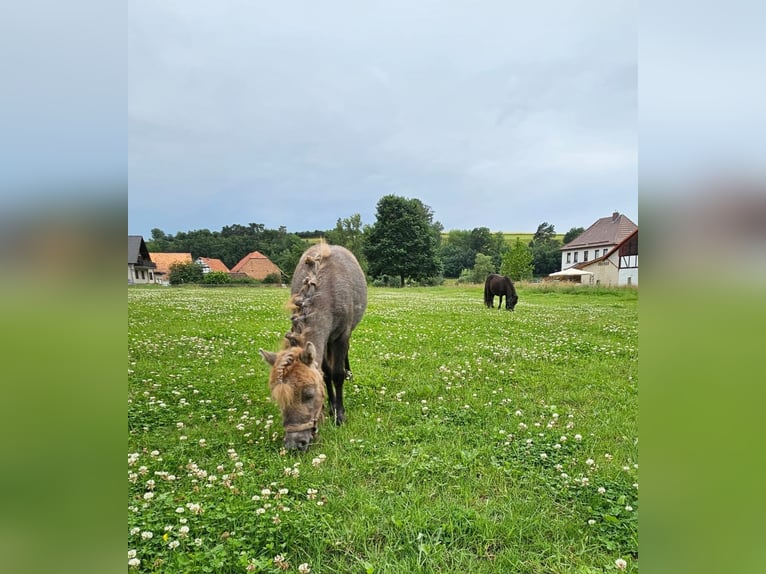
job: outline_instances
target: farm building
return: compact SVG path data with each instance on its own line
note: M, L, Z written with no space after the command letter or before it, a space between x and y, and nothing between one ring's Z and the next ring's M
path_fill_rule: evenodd
M191 253L158 253L150 253L152 261L156 263L155 282L160 284L167 285L169 284L169 279L170 267L175 263L192 263L192 258Z
M581 283L585 284L605 286L638 286L638 228L619 243L602 256L585 263L580 263L570 268L573 272L577 270L586 273L579 278Z
M562 258L561 271L582 263L586 263L601 258L623 241L627 237L637 230L638 226L626 216L614 211L611 217L600 218L576 238L565 245L561 248Z
M277 275L281 281L282 271L269 258L257 251L248 254L239 261L231 270L231 274L243 274L257 280L262 280L270 275Z
M228 267L219 259L214 258L198 257L194 262L202 267L203 274L211 272L220 272L229 273Z
M142 236L138 235L128 235L128 284L147 284L154 283L155 279L156 264L152 260Z

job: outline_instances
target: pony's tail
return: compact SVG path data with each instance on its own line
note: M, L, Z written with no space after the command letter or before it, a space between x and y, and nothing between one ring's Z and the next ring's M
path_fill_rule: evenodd
M489 307L490 303L490 288L488 278L485 280L484 297L484 301L485 305Z

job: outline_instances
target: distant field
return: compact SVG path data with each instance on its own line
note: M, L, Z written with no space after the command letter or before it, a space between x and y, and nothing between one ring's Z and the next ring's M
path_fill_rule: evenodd
M638 291L625 289L535 288L521 284L515 313L484 307L481 286L394 289L370 288L368 311L352 337L350 355L354 378L346 384L347 425L322 424L318 442L305 453L283 453L281 415L268 394L268 369L257 349L276 350L290 323L285 308L286 288L128 288L128 456L127 543L136 572L181 573L287 572L400 574L450 572L588 573L616 573L615 560L626 560L626 572L638 572Z
M515 242L516 238L520 238L524 244L528 244L532 240L534 236L534 232L502 232L504 237L507 244L511 245ZM555 238L563 242L564 234L556 234ZM446 232L441 234L443 242L448 236L449 232ZM498 232L492 232L493 235Z

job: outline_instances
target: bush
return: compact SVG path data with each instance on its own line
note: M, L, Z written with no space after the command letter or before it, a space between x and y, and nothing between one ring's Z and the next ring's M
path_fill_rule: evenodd
M263 278L262 283L265 284L281 284L281 275L277 273L272 273Z
M399 288L402 286L400 277L396 276L391 276L384 274L372 281L372 285L378 287L392 287Z
M475 275L473 270L469 269L463 269L457 281L458 284L475 283Z
M204 274L202 282L205 284L228 284L232 282L232 280L229 274L225 272L218 271L215 271Z
M194 262L182 263L177 262L171 265L168 279L171 285L189 284L200 283L203 277L202 267Z

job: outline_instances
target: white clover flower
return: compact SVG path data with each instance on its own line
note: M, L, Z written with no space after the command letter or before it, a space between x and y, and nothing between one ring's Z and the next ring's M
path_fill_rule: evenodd
M136 568L141 565L141 560L137 558L133 558L129 559L128 563L129 567Z
M606 490L604 487L599 487L597 491L598 491L599 494L603 494L607 491Z
M144 499L147 500L151 500L154 496L154 492L149 491L151 492L146 492L143 496Z
M201 538L195 538L194 540L194 544L197 546L201 546L203 542Z
M299 565L298 569L300 574L306 574L310 573L311 569L307 563L304 563Z
M181 514L185 512L185 511L184 507L177 507L175 510L175 512Z
M595 519L590 519L587 521L588 525L592 526L596 523Z
M282 488L278 491L280 495L285 495L289 493L289 490L286 488Z
M142 539L147 540L153 538L153 532L151 531L142 531L141 534Z
M177 540L173 540L168 543L168 547L171 549L173 549L177 548L180 544L181 543Z
M265 513L266 511L263 507L256 509L256 515L261 515Z
M128 552L128 559L136 557L136 550L134 549L129 549Z
M585 463L586 465L591 466L593 465L595 461L593 459L589 458L585 461Z
M629 512L633 510L633 507L629 505L626 505L625 508L625 510Z
M132 536L134 536L140 532L140 528L138 527L133 527L132 529L131 527L130 534ZM135 553L135 550L132 551Z
M620 558L615 560L615 566L620 570L625 570L627 565L627 562L623 559Z

